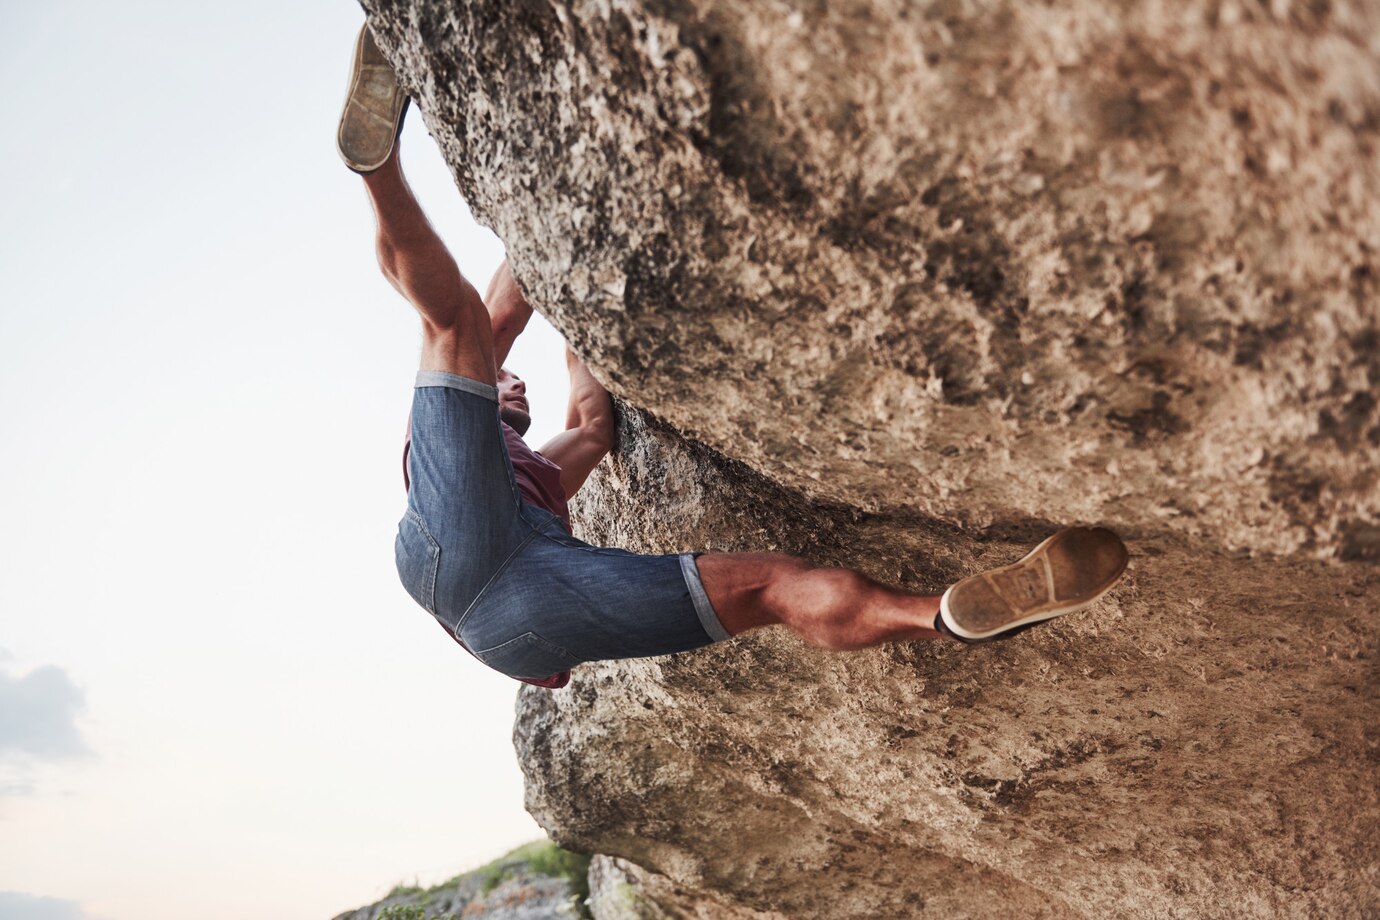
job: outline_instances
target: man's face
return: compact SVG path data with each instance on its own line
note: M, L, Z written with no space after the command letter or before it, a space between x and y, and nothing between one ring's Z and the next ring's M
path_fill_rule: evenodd
M505 368L500 368L497 377L498 394L500 418L521 435L525 435L531 424L525 382Z

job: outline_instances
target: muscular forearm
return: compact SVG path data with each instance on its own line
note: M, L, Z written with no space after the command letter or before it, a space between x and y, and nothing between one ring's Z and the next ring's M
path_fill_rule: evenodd
M493 336L496 367L502 367L516 338L523 332L532 314L532 308L523 296L512 275L508 262L505 258L491 280L483 301L489 314Z
M567 363L570 374L571 388L566 431L558 435L542 448L541 453L561 468L561 482L567 496L573 496L600 461L614 448L615 430L611 397L579 358L567 347Z
M583 428L598 427L612 430L613 412L612 400L605 388L592 374L582 360L567 346L566 357L570 380L570 396L568 409L567 428Z

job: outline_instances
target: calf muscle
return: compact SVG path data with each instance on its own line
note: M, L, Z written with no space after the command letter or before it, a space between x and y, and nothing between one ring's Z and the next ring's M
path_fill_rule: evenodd
M464 278L449 251L430 224L402 174L396 148L386 165L363 178L377 219L377 250L380 268L392 286L410 302L422 317L424 336L421 369L446 371L494 385L497 379L488 313L476 289Z
M939 637L933 628L939 597L915 595L888 588L856 572L839 568L817 568L800 559L778 553L705 554L696 561L707 595L723 626L732 635L774 624L785 625L809 643L828 649L859 649L890 641Z

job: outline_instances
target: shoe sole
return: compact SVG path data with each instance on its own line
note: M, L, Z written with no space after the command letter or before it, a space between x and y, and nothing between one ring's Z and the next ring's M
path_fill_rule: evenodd
M1104 528L1071 527L1060 530L1015 563L965 578L949 588L941 598L939 620L942 630L965 642L988 641L1087 607L1108 593L1119 582L1130 558L1124 544L1116 534Z
M347 167L360 174L367 174L380 168L390 157L401 129L404 114L409 100L399 85L389 63L375 43L367 25L361 28L356 42L346 97L338 127L337 148ZM387 72L388 86L384 85L381 74Z

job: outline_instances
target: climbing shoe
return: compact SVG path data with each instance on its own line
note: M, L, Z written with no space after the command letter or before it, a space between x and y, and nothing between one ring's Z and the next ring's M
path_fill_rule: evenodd
M348 91L338 129L338 150L346 165L355 172L365 174L375 171L388 160L400 131L408 98L398 82L391 66L378 47L367 24L362 27L356 42Z
M1105 528L1069 527L1056 532L1018 562L965 578L949 588L942 597L934 628L960 641L975 643L1006 637L1041 622L1082 609L1106 594L1120 579L1128 563L1128 551L1118 535Z

